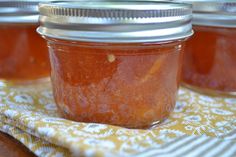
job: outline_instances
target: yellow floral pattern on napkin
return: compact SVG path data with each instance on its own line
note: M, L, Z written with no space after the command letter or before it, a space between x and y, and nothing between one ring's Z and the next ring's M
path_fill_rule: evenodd
M67 120L60 117L57 113L57 109L54 102L50 84L48 83L24 86L11 87L7 87L4 83L0 83L0 130L9 134L19 140L38 156L47 157L51 157L55 156L60 157L68 157L72 155L76 156L80 155L85 156L128 156L137 154L147 149L159 146L185 134L192 135L203 135L221 138L223 136L236 128L236 99L232 98L223 98L206 96L196 93L184 88L179 89L178 100L175 109L171 116L158 127L148 130L129 129L101 124L85 123L80 123Z

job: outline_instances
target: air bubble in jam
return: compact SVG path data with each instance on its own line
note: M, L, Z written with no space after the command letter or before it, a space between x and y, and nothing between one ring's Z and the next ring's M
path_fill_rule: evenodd
M113 54L109 54L107 57L109 62L111 63L115 61L116 58L115 57Z
M122 126L130 128L146 128L161 121L167 117L173 109L175 105L177 90L179 85L180 75L180 71L182 60L182 52L178 45L183 45L183 41L177 41L163 44L161 43L141 43L129 44L99 43L73 42L61 40L57 40L48 38L49 42L50 57L52 65L52 80L55 100L58 105L59 110L64 117L73 120L83 122L89 122L102 123ZM64 112L65 108L70 112Z

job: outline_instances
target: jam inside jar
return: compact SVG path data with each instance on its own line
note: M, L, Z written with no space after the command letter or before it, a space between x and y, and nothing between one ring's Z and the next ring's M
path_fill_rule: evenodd
M90 2L53 2L40 4L40 26L37 30L48 42L52 72L51 73L54 97L59 110L62 116L68 119L81 122L89 122L109 124L131 128L148 128L153 126L167 118L175 106L177 90L179 85L183 52L183 46L186 39L193 34L191 22L191 6L186 4L155 2Z
M208 93L210 92L213 93L217 92L223 94L230 94L236 93L236 46L235 42L236 38L236 28L231 28L199 26L194 26L195 34L191 39L186 42L186 51L184 59L183 77L183 81L194 88L200 87L204 91Z
M62 115L67 118L77 121L106 123L116 125L135 128L146 127L150 126L166 118L175 106L176 94L178 88L182 58L181 46L184 43L180 41L162 44L155 43L137 44L121 44L89 43L77 42L75 43L63 41L53 41L49 40L50 57L52 65L52 75L53 89L56 102Z
M50 65L47 47L46 43L36 32L37 25L21 24L7 25L1 24L0 27L0 79L16 82L26 82L31 80L35 80L48 77L50 72Z

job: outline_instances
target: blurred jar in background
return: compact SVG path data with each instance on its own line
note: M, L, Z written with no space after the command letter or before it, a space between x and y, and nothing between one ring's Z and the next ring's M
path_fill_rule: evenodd
M193 26L195 33L191 39L187 41L186 45L186 49L184 59L183 71L182 80L186 86L211 95L220 94L231 96L236 96L236 2L228 1L204 1L196 0L194 1L183 1L185 2L189 2L193 4Z
M43 80L49 76L50 70L49 58L48 55L46 42L36 33L36 29L38 25L38 3L41 1L29 0L7 0L2 0L0 3L0 80L3 80L8 83L22 83L24 84L33 81Z

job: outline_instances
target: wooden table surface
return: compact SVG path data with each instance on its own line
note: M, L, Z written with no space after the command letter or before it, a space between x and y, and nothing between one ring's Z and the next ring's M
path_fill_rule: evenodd
M35 157L35 155L31 152L23 145L19 142L10 136L1 132L0 133L0 157Z

